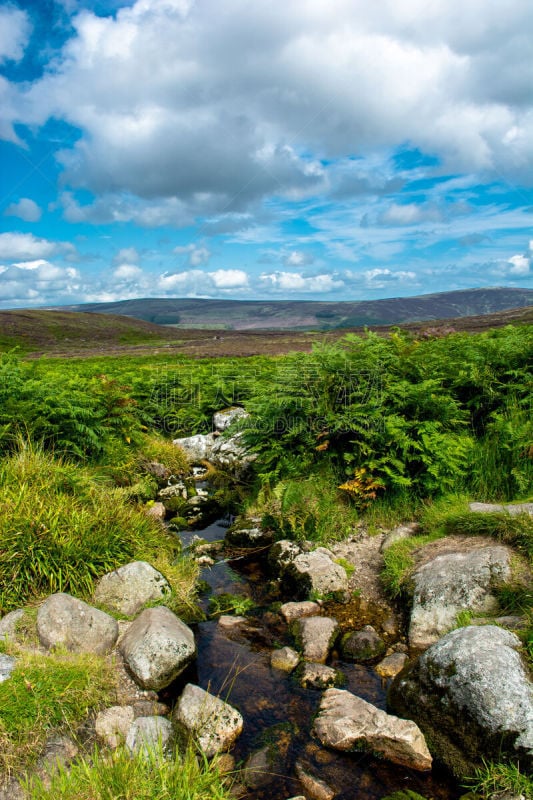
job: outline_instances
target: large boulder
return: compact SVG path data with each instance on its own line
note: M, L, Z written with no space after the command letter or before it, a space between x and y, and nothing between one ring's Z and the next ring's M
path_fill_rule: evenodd
M173 440L173 444L181 448L185 453L188 459L192 464L196 464L206 460L211 460L212 453L216 438L212 432L208 434L198 434L188 437L180 438Z
M414 590L409 633L410 647L420 651L435 642L455 625L458 613L466 610L478 613L490 613L497 609L498 604L492 590L497 585L509 580L511 576L511 562L512 552L509 548L499 545L485 545L459 552L450 552L439 555L419 568L413 575Z
M314 724L314 731L323 745L341 751L366 750L374 753L392 762L415 770L426 771L431 768L432 759L422 732L415 723L388 714L347 691L336 689L328 689L323 695L319 711Z
M164 606L144 610L131 625L119 644L119 649L128 668L136 681L141 687L158 691L167 686L186 668L196 655L196 649L193 632L174 613Z
M213 415L213 426L216 431L221 432L225 430L237 420L246 418L250 416L248 412L243 408L238 406L234 406L217 412Z
M117 621L107 614L65 593L58 593L50 596L43 602L39 608L37 616L37 632L41 643L45 648L50 649L59 646L78 653L86 653L105 654L111 651L117 639L119 631Z
M431 741L439 758L458 775L471 774L483 758L501 761L505 757L518 761L523 769L530 770L533 765L533 688L519 652L521 642L515 634L498 626L466 626L449 633L423 653L410 669L399 675L391 687L390 702L397 711L416 720Z
M148 757L154 753L158 753L160 746L164 756L170 757L174 738L174 732L172 724L168 719L160 716L146 716L135 719L128 731L126 739L126 746L132 754L140 753Z
M475 502L471 502L469 505L469 510L475 513L506 513L512 516L516 516L522 514L527 514L533 517L533 503L505 504L507 505Z
M316 550L308 553L299 553L286 566L282 575L282 583L286 591L302 599L306 597L312 592L323 597L329 597L344 598L348 588L348 577L345 568L334 562L325 550Z
M136 614L146 603L163 599L165 595L170 594L170 587L163 575L146 562L136 561L125 565L103 576L97 584L94 595L94 600L112 610L128 616Z
M248 470L250 466L257 458L257 454L250 452L245 446L242 433L236 433L230 437L223 436L219 436L214 443L209 460L217 467L230 473L237 478L242 477Z
M173 714L173 720L176 726L181 732L193 737L197 742L206 756L211 757L220 752L229 749L241 732L243 727L243 719L240 713L230 705L219 698L192 684L187 684L175 707Z
M330 651L334 643L338 630L338 622L332 618L321 616L299 618L294 624L295 635L302 649L304 660L317 663L324 663L327 659Z

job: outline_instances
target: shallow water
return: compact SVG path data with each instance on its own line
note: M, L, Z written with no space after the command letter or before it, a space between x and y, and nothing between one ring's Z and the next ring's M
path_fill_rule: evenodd
M194 668L184 677L228 701L240 711L245 721L243 732L233 751L238 763L244 762L249 754L264 744L265 735L277 742L278 751L284 756L282 768L268 788L249 790L247 798L259 800L282 800L305 792L294 774L295 761L299 761L309 773L327 783L336 793L335 800L377 800L397 790L410 789L435 800L453 800L462 793L445 772L435 769L429 774L421 774L360 753L342 754L324 749L311 735L312 723L320 701L321 691L300 688L294 678L270 667L270 654L273 649L294 643L284 622L267 608L273 599L261 564L252 558L216 562L213 567L202 570L201 579L207 583L202 605L206 608L210 595L230 592L252 598L258 608L243 624L229 630L222 627L216 619L200 623L196 631L198 655ZM372 667L342 662L334 653L330 664L346 675L344 688L385 710L387 685ZM227 524L220 521L195 534L213 542L222 537ZM361 625L371 621L371 608ZM346 613L346 606L338 608Z

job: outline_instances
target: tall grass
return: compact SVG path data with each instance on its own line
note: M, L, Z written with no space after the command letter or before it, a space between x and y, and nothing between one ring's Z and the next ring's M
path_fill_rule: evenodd
M132 757L130 753L122 749L111 755L105 755L95 749L90 759L82 759L67 769L61 768L46 781L36 780L29 784L28 800L229 800L235 796L231 791L230 781L221 775L216 758L209 762L190 747L182 754L176 754L174 760L166 760L160 747L145 753L139 753Z
M3 461L0 467L0 612L4 613L42 595L62 591L85 597L92 593L95 579L107 572L131 560L160 558L165 551L170 562L178 551L175 540L163 531L159 525L124 500L121 491L95 478L91 471L56 458L26 443L14 454Z

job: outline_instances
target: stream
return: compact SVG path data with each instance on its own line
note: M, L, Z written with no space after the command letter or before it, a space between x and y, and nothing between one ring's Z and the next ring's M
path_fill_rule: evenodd
M463 793L446 772L436 767L427 775L361 753L341 754L324 748L310 733L322 694L321 690L301 688L294 677L270 666L271 651L286 645L295 645L284 619L275 612L275 603L288 599L275 596L260 553L227 559L221 551L214 565L202 569L203 591L199 605L207 612L210 598L225 593L247 597L253 601L254 609L246 615L246 621L226 628L216 617L195 625L198 654L196 662L170 691L177 695L185 682L193 682L235 706L244 717L244 729L232 752L238 765L242 765L248 756L268 742L274 743L280 764L271 783L265 787L250 789L245 797L251 800L282 800L306 793L295 775L295 763L299 762L308 773L326 783L335 793L336 800L377 800L398 790L410 790L436 800L454 800ZM371 666L342 662L335 650L327 663L345 674L347 680L342 687L385 710L388 682L380 677ZM229 521L219 520L204 529L180 534L185 550L195 536L211 543L223 539ZM327 603L325 614L341 619L352 612L362 624L372 623L372 609L368 609L363 620L357 609L344 605Z

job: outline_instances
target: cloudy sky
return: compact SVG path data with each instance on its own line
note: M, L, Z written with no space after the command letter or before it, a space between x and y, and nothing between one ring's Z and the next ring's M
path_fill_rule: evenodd
M0 308L159 296L353 300L495 285L533 287L533 2L525 0L108 0L0 0Z

